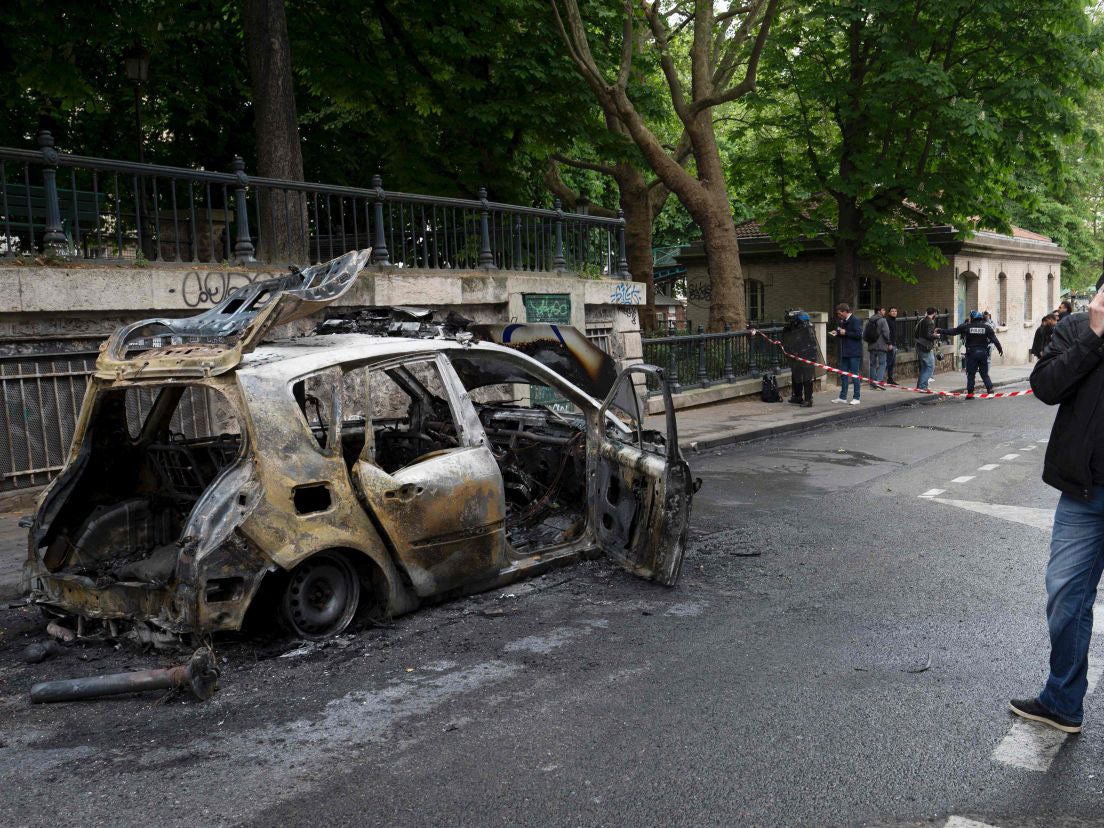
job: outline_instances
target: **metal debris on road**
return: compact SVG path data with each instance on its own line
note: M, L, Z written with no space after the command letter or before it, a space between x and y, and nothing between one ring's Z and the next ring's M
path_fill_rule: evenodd
M187 690L197 699L202 701L211 697L218 688L217 681L219 674L212 651L204 646L195 652L188 663L166 668L39 683L32 686L30 693L31 703L43 703L71 701L162 689Z
M24 652L24 662L30 664L38 664L60 653L62 648L55 640L42 643L34 643L28 646Z
M64 626L56 621L52 621L47 624L46 631L51 637L65 643L71 643L76 640L77 635L76 632L69 628Z

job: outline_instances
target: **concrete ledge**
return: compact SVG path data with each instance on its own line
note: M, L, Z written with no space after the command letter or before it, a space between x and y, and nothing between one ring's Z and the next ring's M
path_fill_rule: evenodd
M747 396L759 394L763 383L761 377L750 377L730 383L720 383L707 387L690 389L671 396L675 411ZM665 409L663 398L657 395L646 398L645 413L649 415L662 413ZM778 385L780 389L791 386L791 372L787 370L778 374Z

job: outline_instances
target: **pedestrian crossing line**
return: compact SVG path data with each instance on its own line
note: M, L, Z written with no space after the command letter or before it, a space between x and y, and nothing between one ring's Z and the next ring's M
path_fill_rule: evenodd
M952 483L965 483L970 481L974 479L974 475L968 475L966 476L962 476L955 478L950 481Z
M1021 451L1026 452L1035 450L1036 446L1032 445L1030 446L1024 447L1018 450Z
M1000 459L1003 461L1008 461L1016 459L1021 456L1019 455L1021 454L1012 453L1004 455Z
M990 824L977 821L958 816L950 816L944 826L944 828L999 828Z
M978 471L992 471L1000 467L1000 464L990 463L992 464L986 464L978 467Z
M1036 772L1046 772L1069 735L1041 723L1017 718L1005 738L997 745L991 756L992 761ZM1090 653L1088 668L1088 683L1087 694L1092 694L1097 688L1104 670L1104 661ZM1094 606L1093 638L1098 640L1104 633L1104 604L1099 603Z
M933 498L946 492L944 489L933 488L918 496L921 498Z

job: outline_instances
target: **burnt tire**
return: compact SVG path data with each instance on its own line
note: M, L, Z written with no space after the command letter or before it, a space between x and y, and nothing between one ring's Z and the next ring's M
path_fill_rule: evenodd
M279 601L279 612L281 623L292 635L309 640L319 640L338 635L346 629L355 617L361 594L361 584L355 567L345 556L334 552L324 552L315 555L299 564L289 575Z

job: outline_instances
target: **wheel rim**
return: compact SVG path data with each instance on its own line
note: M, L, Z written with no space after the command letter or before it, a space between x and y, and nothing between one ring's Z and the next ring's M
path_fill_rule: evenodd
M293 632L303 638L320 639L339 634L348 626L355 614L360 592L359 580L353 567L344 557L324 552L304 562L293 570L284 593L282 604L283 614Z

